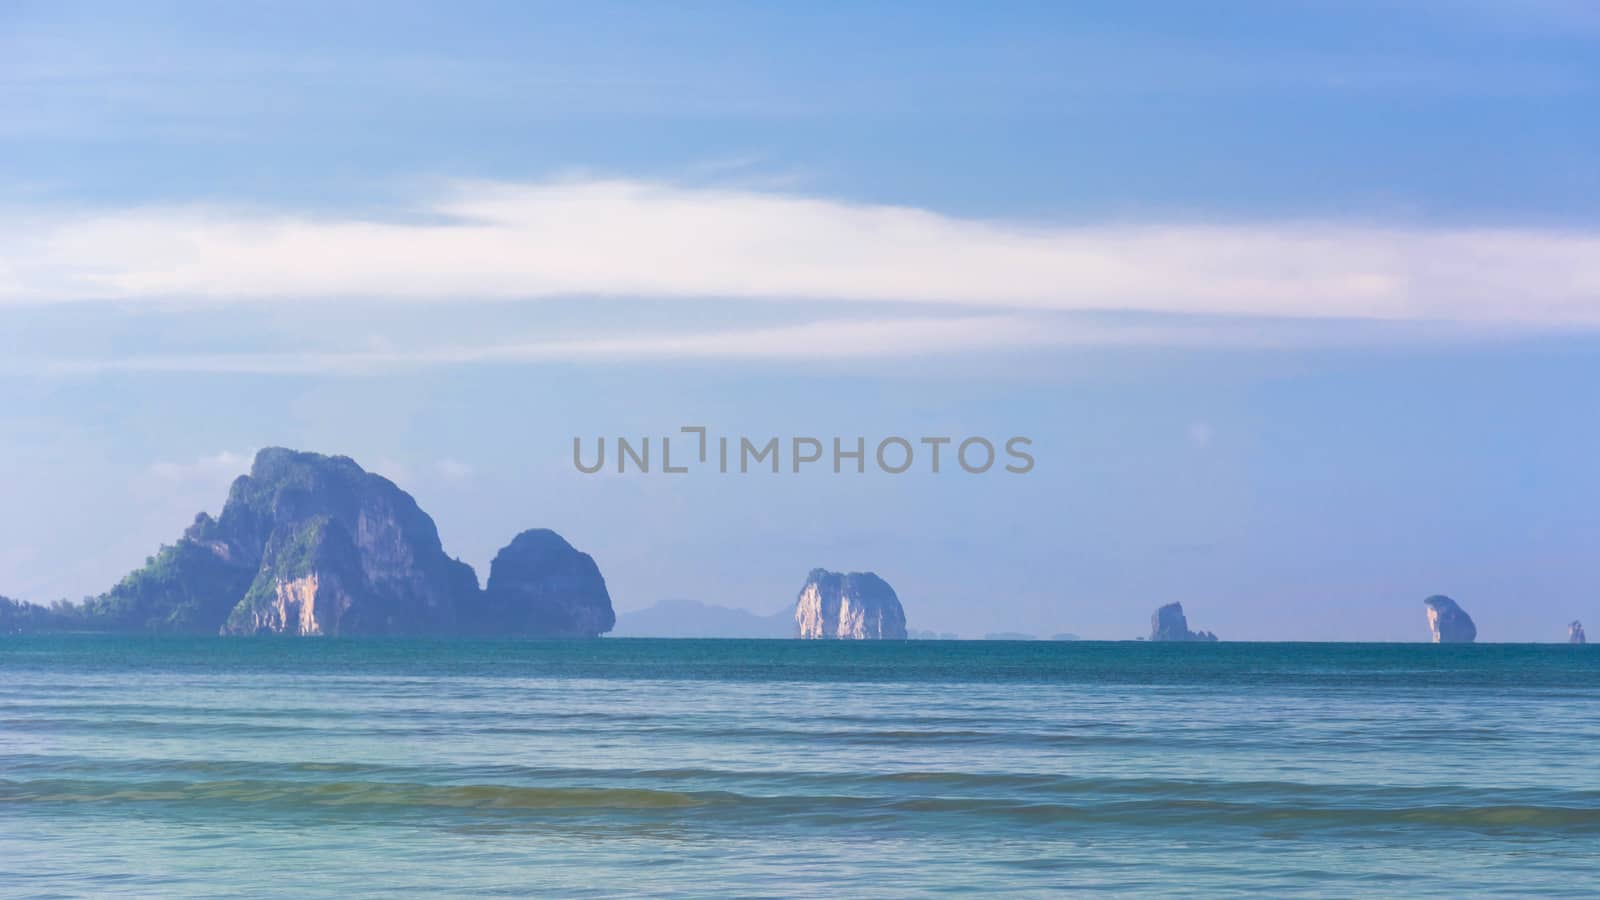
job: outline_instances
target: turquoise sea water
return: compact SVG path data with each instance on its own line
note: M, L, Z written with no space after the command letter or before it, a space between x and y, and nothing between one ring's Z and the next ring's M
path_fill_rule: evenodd
M977 891L1046 896L1068 892L1456 896L1489 892L1592 896L1600 847L1600 648L1559 646L699 641L467 642L0 637L0 895L561 895L916 896Z

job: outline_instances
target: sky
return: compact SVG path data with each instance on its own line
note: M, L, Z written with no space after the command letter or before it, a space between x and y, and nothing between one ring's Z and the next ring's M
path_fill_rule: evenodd
M1600 116L1600 6L1581 0L924 4L0 3L0 594L41 601L100 593L223 497L260 446L346 454L408 489L437 522L447 549L479 570L522 528L552 527L598 560L620 615L675 597L769 613L792 603L809 569L874 570L895 586L913 629L1129 638L1146 632L1155 606L1181 600L1192 624L1238 640L1425 640L1424 596L1446 592L1473 615L1483 640L1561 641L1572 618L1600 621L1600 417ZM907 471L834 474L828 462L781 473L580 473L572 442L674 436L675 463L685 425L751 440L924 438L1029 439L1030 472Z

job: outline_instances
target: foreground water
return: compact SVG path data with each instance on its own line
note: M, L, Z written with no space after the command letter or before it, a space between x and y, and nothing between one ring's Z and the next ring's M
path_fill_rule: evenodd
M771 641L395 642L0 637L0 895L348 895L361 894L919 895L980 890L1018 894L1104 889L1139 894L1589 894L1600 844L1600 651L1570 646L1053 643L848 644Z

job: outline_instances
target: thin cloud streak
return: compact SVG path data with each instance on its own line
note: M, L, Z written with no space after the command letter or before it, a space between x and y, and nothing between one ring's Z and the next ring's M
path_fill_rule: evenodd
M1302 223L1228 225L1178 224L1048 226L955 217L928 210L747 190L687 187L623 180L461 184L405 221L315 217L222 209L138 208L0 223L0 305L97 300L216 303L360 299L427 303L605 296L648 298L907 302L1008 310L1128 311L1192 315L1433 321L1567 327L1600 323L1600 233L1531 228L1418 228Z
M124 372L250 374L375 374L406 369L482 364L569 363L645 360L806 360L893 357L945 351L952 352L1062 343L1071 337L1018 316L967 316L963 317L822 321L780 326L691 333L646 334L618 337L572 337L553 340L436 346L410 349L283 351L121 356L91 359L14 360L0 369L8 374L62 376ZM1115 340L1111 332L1084 328L1077 337L1084 341Z
M0 377L65 377L133 373L368 376L420 369L480 365L664 363L702 361L770 363L867 362L1046 349L1133 347L1264 349L1457 343L1548 334L1545 330L1444 324L1319 322L1288 320L1187 320L1171 317L1134 321L1040 313L826 320L761 327L597 337L578 333L556 339L378 348L271 350L243 349L224 352L86 357L14 357L0 362Z

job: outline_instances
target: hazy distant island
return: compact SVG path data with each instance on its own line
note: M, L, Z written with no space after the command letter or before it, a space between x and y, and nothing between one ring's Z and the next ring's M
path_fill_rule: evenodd
M1586 644L1586 637L1581 620L1575 620L1568 625L1568 643L1575 644Z
M1156 610L1151 619L1151 632L1148 640L1167 642L1200 641L1213 642L1218 640L1216 635L1208 631L1190 631L1181 603L1174 602L1162 606Z
M785 639L795 637L793 605L789 604L767 616L746 610L712 605L685 599L668 599L647 608L622 614L611 635L615 637Z
M593 559L548 529L522 532L494 558L485 590L470 565L445 555L434 523L409 494L346 457L268 448L257 453L249 474L236 479L219 518L201 512L175 545L166 546L107 592L76 605L58 603L49 608L11 603L0 614L24 625L9 630L71 629L127 632L228 635L441 635L474 634L595 637L613 628L615 617L605 583Z

